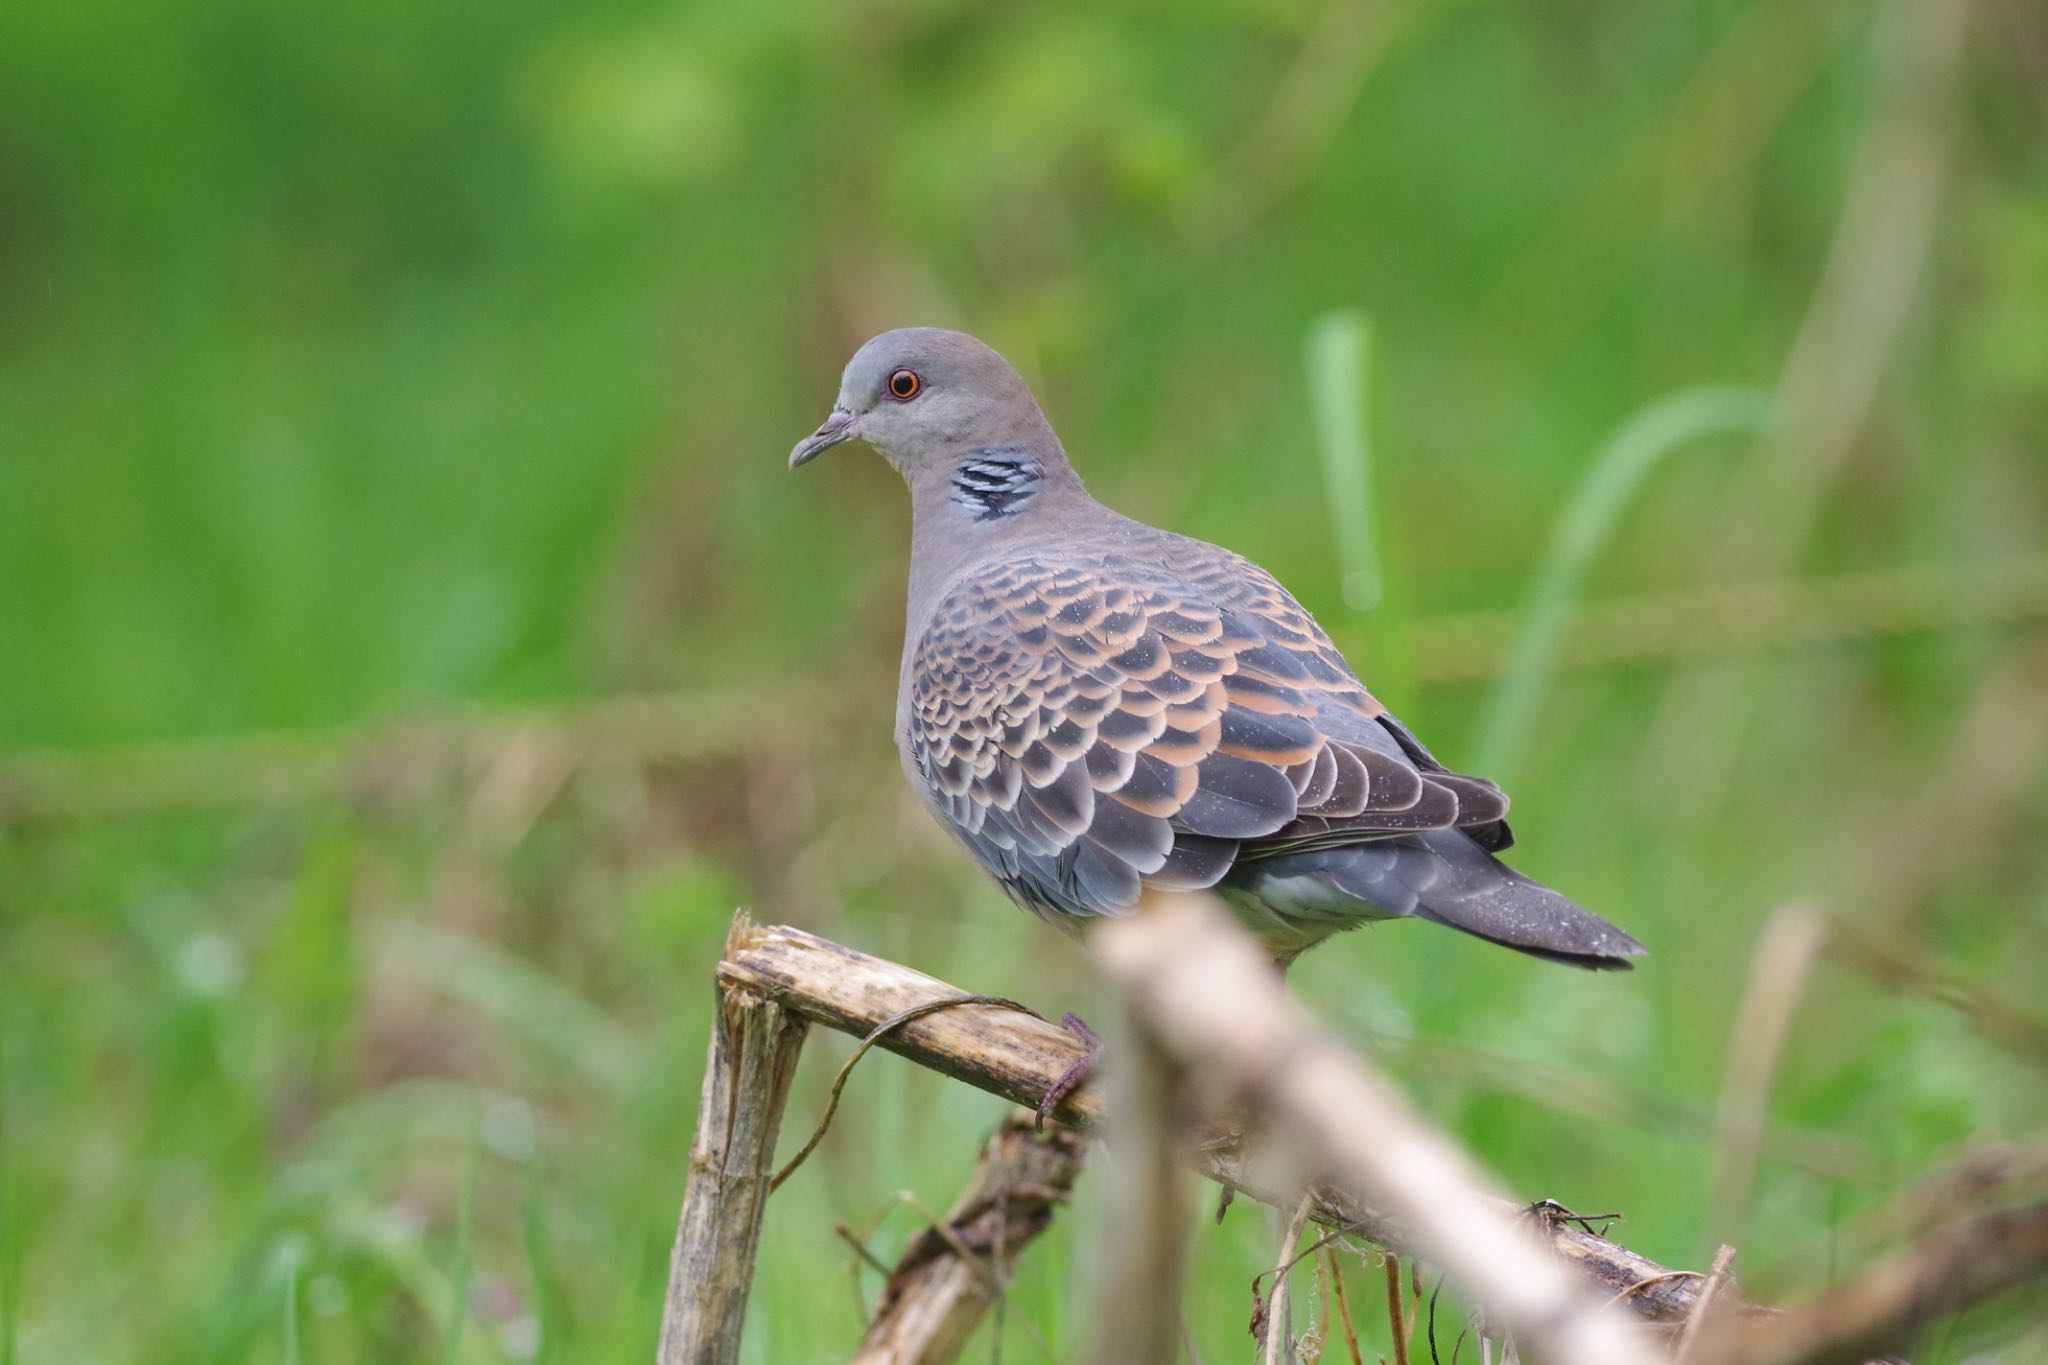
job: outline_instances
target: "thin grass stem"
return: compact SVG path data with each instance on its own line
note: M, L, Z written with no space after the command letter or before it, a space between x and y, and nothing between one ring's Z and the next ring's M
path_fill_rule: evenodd
M557 1358L561 1329L561 1317L551 1261L541 1158L537 1145L528 1162L528 1201L525 1221L524 1238L537 1330L537 1339L534 1358L537 1365L544 1365Z
M477 1131L473 1125L466 1157L458 1210L455 1262L451 1279L451 1297L444 1358L448 1365L460 1365L467 1314L471 1274L471 1239L474 1196L480 1144Z
M285 1365L299 1365L301 1357L299 1330L299 1293L301 1257L295 1248L285 1262L285 1310L283 1356Z

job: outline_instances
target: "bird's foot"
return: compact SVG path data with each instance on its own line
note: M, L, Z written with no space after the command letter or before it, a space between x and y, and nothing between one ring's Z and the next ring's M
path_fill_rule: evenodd
M1062 1016L1061 1025L1087 1047L1086 1053L1066 1069L1044 1093L1036 1110L1037 1126L1040 1131L1050 1114L1075 1091L1090 1075L1102 1048L1101 1038L1074 1013L1068 1012Z
M1554 1199L1544 1198L1526 1207L1522 1212L1547 1230L1566 1224L1575 1224L1589 1235L1604 1236L1611 1224L1624 1216L1619 1212L1588 1214L1579 1214ZM1603 1226L1597 1230L1592 1226L1596 1221Z

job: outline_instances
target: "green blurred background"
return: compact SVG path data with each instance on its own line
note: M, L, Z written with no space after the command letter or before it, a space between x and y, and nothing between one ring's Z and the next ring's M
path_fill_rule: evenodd
M988 337L1029 375L1099 497L1261 559L1315 609L1371 683L1455 767L1491 763L1516 796L1519 865L1624 923L1653 949L1634 975L1592 979L1408 925L1356 933L1305 959L1293 983L1522 1193L1628 1214L1619 1236L1662 1261L1699 1266L1727 1238L1753 1293L1795 1298L1883 1246L1881 1210L1964 1150L2042 1132L2048 1051L2048 668L2048 14L2030 0L1700 0L1664 5L1436 0L970 5L933 0L171 6L32 0L0 11L0 1361L649 1359L706 1038L709 973L735 907L816 930L979 990L1105 1015L1086 956L1002 902L911 802L889 744L907 517L894 476L857 448L790 476L784 453L825 414L851 348L884 326L949 323ZM771 1206L748 1359L841 1359L861 1326L840 1220L864 1229L901 1188L947 1204L1001 1106L887 1057L863 1063L827 1145ZM1840 920L1800 993L1754 1173L1716 1129L1728 1042L1762 926L1795 902ZM1009 1360L1075 1352L1102 1168L1022 1270L1004 1335ZM1244 1205L1196 1239L1189 1326L1205 1361L1247 1359L1250 1275L1271 1263L1279 1229ZM2048 1358L2048 1331L2023 1308L1976 1314L1924 1346L1925 1362ZM1558 540L1559 516L1626 461L1669 451L1607 536ZM1775 424L1678 442L1701 402L1748 406L1773 396ZM845 1039L811 1043L788 1126L808 1128ZM1308 339L1350 326L1371 342L1316 390ZM1577 554L1591 569L1531 616L1538 566ZM1371 458L1318 430L1316 396L1364 422ZM872 1234L885 1260L918 1225L899 1205Z

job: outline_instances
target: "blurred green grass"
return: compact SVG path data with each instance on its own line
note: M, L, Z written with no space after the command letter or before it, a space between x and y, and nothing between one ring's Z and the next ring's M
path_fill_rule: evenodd
M1029 371L1093 488L1116 506L1260 558L1322 616L1378 691L1454 763L1478 749L1486 690L1417 687L1398 643L1415 621L1519 606L1567 499L1603 440L1668 394L1705 385L1774 386L1810 309L1860 151L1880 130L1906 6L1402 4L978 9L941 3L284 8L234 0L199 11L91 2L0 10L0 750L99 763L105 792L155 743L220 743L226 767L171 802L0 805L0 1360L507 1359L650 1355L701 1060L710 965L740 904L1047 1010L1100 1008L1085 957L999 901L910 804L888 743L906 519L892 476L855 452L791 478L781 456L828 404L843 355L877 327L937 320L987 334ZM1938 813L1995 839L1888 838L2040 627L1974 624L1959 601L1955 629L1749 658L1561 673L1524 742L1515 788L1521 866L1624 922L1654 953L1630 978L1587 980L1405 925L1357 932L1303 961L1295 987L1393 1065L1431 1111L1528 1195L1626 1211L1629 1243L1670 1262L1699 1262L1721 1057L1758 924L1789 897L1836 898L1906 955L2035 1012L2048 955L2048 862L2038 779L1995 807ZM1949 170L1918 303L1792 576L2039 554L2048 507L2048 159L2033 7L1985 0L1942 118ZM1837 964L1819 970L1785 1060L1743 1258L1760 1293L1812 1287L1766 1274L1969 1145L2042 1132L2043 1060L1984 1038L1934 990L1897 989ZM860 1225L900 1187L942 1204L965 1173L996 1104L881 1057L858 1072L829 1144L771 1206L750 1359L832 1360L859 1331L835 1219ZM1301 358L1309 327L1340 307L1372 317L1374 494L1389 601L1347 610ZM1661 471L1585 580L1592 598L1690 587L1732 522L1742 448ZM1279 1233L1247 1208L1198 1238L1190 1325L1207 1360L1242 1357L1248 1289ZM1074 1348L1095 1171L1076 1210L1024 1265L1014 1310ZM644 692L704 699L708 746L635 729L589 750L550 718ZM257 735L318 736L345 757L311 794L254 800L270 750L235 746ZM2042 1329L1991 1313L1916 1360L2038 1359ZM1733 679L1741 723L1692 732L1665 712L1671 684L1701 670ZM791 1123L815 1114L842 1040L816 1041ZM519 708L483 738L443 726L476 708ZM876 1240L886 1256L911 1227L899 1209Z

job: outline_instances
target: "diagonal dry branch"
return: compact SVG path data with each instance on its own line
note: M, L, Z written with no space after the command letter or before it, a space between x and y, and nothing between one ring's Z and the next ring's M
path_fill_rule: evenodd
M1104 923L1091 936L1100 961L1137 1021L1178 1065L1199 1072L1211 1111L1250 1114L1259 1129L1243 1144L1255 1152L1270 1149L1284 1189L1335 1181L1372 1199L1485 1314L1492 1334L1512 1336L1535 1359L1579 1365L1654 1365L1669 1360L1657 1342L1618 1312L1601 1311L1603 1298L1530 1234L1540 1231L1509 1199L1490 1192L1492 1181L1463 1150L1419 1116L1398 1089L1356 1052L1316 1028L1304 1011L1285 997L1281 977L1252 938L1211 897L1154 895L1134 915ZM1269 1336L1268 1365L1286 1328L1283 1319ZM1275 1314L1284 1317L1284 1281L1274 1289Z

